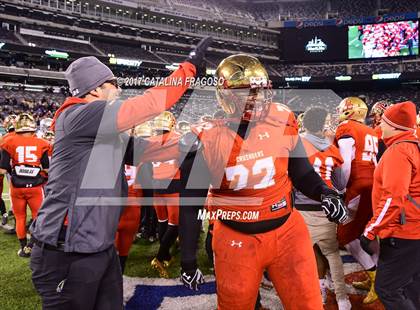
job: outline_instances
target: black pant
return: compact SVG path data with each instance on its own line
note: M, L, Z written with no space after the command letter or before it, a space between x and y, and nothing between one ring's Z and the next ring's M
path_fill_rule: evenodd
M379 262L378 263L375 287L377 294L387 310L420 310L420 240L414 240L391 238L381 239Z
M101 252L91 254L67 253L60 251L48 249L34 245L31 255L30 267L32 271L32 280L34 285L42 300L44 310L50 309L59 310L88 310L92 309L105 310L114 310L123 309L123 297L122 276L118 257L113 246L108 249Z

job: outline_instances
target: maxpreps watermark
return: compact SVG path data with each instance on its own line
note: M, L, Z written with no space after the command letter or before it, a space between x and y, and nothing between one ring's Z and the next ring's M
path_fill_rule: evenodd
M227 211L219 209L214 211L209 211L205 209L200 209L198 213L197 219L200 220L234 220L238 221L243 220L247 221L254 220L258 220L259 216L259 211Z
M153 77L140 76L136 77L121 77L117 78L118 85L126 87L141 86L149 87L156 86L181 86L187 84L193 87L199 87L214 86L223 85L224 81L222 77L218 78L214 77L190 77L182 78L160 77Z

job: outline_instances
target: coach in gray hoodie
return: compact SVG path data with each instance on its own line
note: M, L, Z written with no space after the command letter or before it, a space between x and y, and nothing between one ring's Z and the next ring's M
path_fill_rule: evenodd
M176 103L188 88L189 84L187 80L195 76L196 68L202 64L205 51L211 42L211 38L206 38L199 43L194 51L169 78L177 83L148 89L143 95L131 98L124 101L118 100L120 90L115 77L109 68L94 57L83 57L73 62L68 68L66 74L72 96L68 98L56 113L52 127L55 131L55 141L45 199L31 228L34 244L31 255L32 280L37 291L41 296L44 309L84 309L113 310L122 309L123 305L122 277L118 258L114 246L114 240L120 216L127 197L127 184L124 174L124 165L132 155L127 157L128 136L123 131L152 118ZM136 150L139 156L142 151Z

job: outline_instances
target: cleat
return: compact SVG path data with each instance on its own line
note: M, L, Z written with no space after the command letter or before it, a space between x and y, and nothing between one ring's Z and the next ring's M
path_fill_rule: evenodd
M19 249L17 253L18 256L21 257L27 258L30 257L31 253L31 247L26 246L24 247Z
M154 270L158 271L160 277L163 278L169 278L169 275L167 271L165 266L165 262L161 262L156 258L154 258L151 262L151 266Z
M375 285L376 271L367 271L369 278L371 283L369 291L367 295L363 301L363 304L370 304L378 300L378 295L377 295L374 287Z
M371 281L369 277L369 275L366 279L366 280L356 282L352 282L352 286L357 289L369 291L371 286Z

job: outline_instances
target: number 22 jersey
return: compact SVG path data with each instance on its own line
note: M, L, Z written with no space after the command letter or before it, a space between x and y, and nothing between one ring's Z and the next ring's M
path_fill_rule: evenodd
M217 120L200 124L192 127L192 131L198 136L203 145L203 155L209 169L211 177L211 185L207 201L212 210L221 209L225 211L241 212L246 211L259 211L258 221L276 218L286 215L291 209L290 195L292 190L292 183L287 174L289 158L289 154L295 147L299 138L297 125L294 115L285 105L272 103L266 119L248 125L248 134L244 139L228 126L229 120ZM256 221L239 218L233 220L244 221Z

